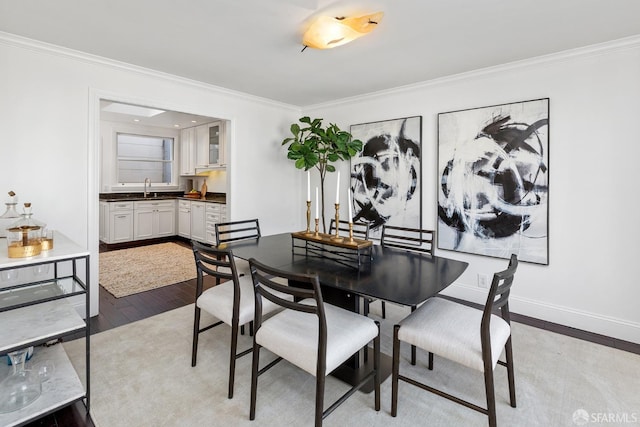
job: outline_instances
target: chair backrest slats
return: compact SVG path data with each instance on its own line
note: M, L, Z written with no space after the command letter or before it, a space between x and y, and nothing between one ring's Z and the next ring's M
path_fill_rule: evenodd
M299 274L287 273L263 264L252 258L249 260L255 292L256 304L255 303L256 311L254 321L257 330L262 322L260 308L262 304L260 299L263 297L276 304L289 309L317 315L319 319L320 330L326 332L326 321L319 281L317 275ZM285 285L274 280L278 278L285 279L289 283L293 282L301 286L289 285ZM314 305L306 304L302 304L299 300L312 298L316 301ZM293 297L293 301L289 301L274 293L276 292Z
M258 219L253 219L249 220L245 220L222 223L215 224L216 241L218 245L234 241L259 238L261 235Z
M202 288L203 272L217 279L217 283L228 280L232 280L236 289L239 288L237 276L238 277L233 255L231 250L208 246L192 240L192 248L194 255L197 272L197 284L196 299L202 292Z
M354 237L366 240L368 240L369 236L370 227L368 223L360 222L353 222L353 233ZM345 220L339 220L338 229L340 234L344 235L348 235L349 231L349 222ZM331 219L330 225L329 234L334 234L336 229L335 219Z
M481 331L481 336L488 340L490 320L494 310L499 308L501 312L501 317L510 324L510 316L508 302L510 291L513 284L514 276L518 266L517 256L512 253L507 269L494 273L493 279L491 285L485 305L482 318Z
M382 228L381 239L381 246L397 248L424 253L433 254L434 230L393 226L385 224Z

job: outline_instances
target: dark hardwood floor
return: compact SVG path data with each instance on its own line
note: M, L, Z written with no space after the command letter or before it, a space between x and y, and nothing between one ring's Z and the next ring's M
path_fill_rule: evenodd
M99 315L91 319L91 334L98 333L193 303L195 299L195 291L196 281L194 279L118 299L99 286L99 303L100 311ZM630 352L640 355L640 344L633 343L537 319L530 317L512 313L512 320L521 323L569 336ZM80 401L75 404L28 424L27 427L95 427L84 406ZM109 247L101 246L99 251L115 250L123 247ZM181 240L177 243L188 244ZM205 287L212 285L205 282Z

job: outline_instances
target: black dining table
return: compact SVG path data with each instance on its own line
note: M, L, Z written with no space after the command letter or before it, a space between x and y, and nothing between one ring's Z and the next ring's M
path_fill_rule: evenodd
M358 296L387 301L408 306L418 305L440 292L454 282L467 269L468 263L433 255L376 245L372 246L370 265L364 265L359 269L337 263L333 260L294 253L291 233L283 233L253 239L231 242L220 245L221 248L230 248L235 256L247 260L253 258L269 266L295 273L317 274L324 290L336 290L345 294L354 294Z
M428 254L377 245L371 247L370 258L359 268L339 263L332 259L310 255L304 251L294 249L294 241L290 232L225 243L219 247L231 249L234 256L247 260L253 258L266 265L297 274L317 274L321 285L324 301L362 314L367 305L363 301L377 299L407 306L416 306L436 295L454 282L467 268L469 263ZM353 363L337 376L352 384L366 369L369 361L365 363ZM390 359L383 358L383 371L390 370Z

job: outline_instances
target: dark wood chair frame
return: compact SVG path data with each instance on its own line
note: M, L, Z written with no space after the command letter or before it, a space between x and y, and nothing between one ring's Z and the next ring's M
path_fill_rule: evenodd
M234 221L223 223L215 223L215 229L216 241L218 246L225 243L230 242L249 239L256 239L261 237L261 233L259 223L259 221L256 217L255 219ZM253 322L250 322L249 327L249 335L253 335ZM240 332L243 336L245 333L245 329L244 325L240 325ZM243 273L238 276L245 274Z
M353 222L353 233L354 237L362 239L367 240L369 239L369 235L370 227L368 223L360 222ZM338 230L341 235L348 236L349 232L349 222L346 220L339 220ZM329 234L334 234L336 229L335 218L332 218L330 223Z
M392 392L392 406L391 413L394 418L397 414L398 386L398 380L402 380L422 389L426 390L487 415L490 427L495 427L497 424L492 357L491 352L490 326L491 316L495 310L499 309L501 317L510 325L509 297L510 291L518 264L516 255L512 254L508 268L503 271L494 274L486 303L483 312L480 329L483 363L484 361L484 379L487 404L486 409L472 403L399 374L399 362L400 342L398 338L398 331L402 325L394 325L393 344ZM516 401L513 357L511 335L505 343L505 362L498 360L498 364L506 367L507 371L510 399L510 405L515 408ZM429 352L428 369L433 371L433 353Z
M218 246L224 243L229 242L261 237L261 233L258 218L254 219L235 221L215 224L216 241Z
M375 394L375 410L380 411L380 325L377 321L378 333L374 340L374 368L358 383L337 400L324 411L324 395L326 375L330 374L326 370L327 330L325 311L320 285L317 275L292 274L264 265L254 259L250 259L251 271L253 279L255 294L255 314L254 321L256 334L254 336L251 387L250 419L255 420L258 377L282 360L281 356L259 370L259 359L261 346L256 343L256 336L262 324L262 297L285 308L315 315L318 317L319 333L316 378L315 427L321 426L323 420L348 398L369 381L373 378ZM300 284L304 287L286 286L274 281L274 277L285 279L290 283ZM274 291L293 296L293 301L284 300L273 293ZM297 302L309 298L315 299L315 306L303 304Z
M219 249L208 246L192 241L192 247L194 254L197 271L196 300L203 292L203 277L205 273L215 278L217 286L223 281L232 280L234 288L231 331L231 341L229 367L228 399L232 399L234 390L235 362L239 358L252 352L252 347L237 354L240 293L238 275L231 250ZM199 334L224 323L222 320L204 327L200 327L201 309L196 304L195 308L192 353L192 367L196 366ZM230 273L223 271L218 271L220 267L229 269Z
M433 255L433 250L435 238L435 230L409 228L384 224L382 228L381 239L381 246L386 247L391 247ZM416 349L413 345L411 348L411 364L416 365ZM382 312L382 318L386 319L386 306L384 301L381 302ZM416 311L416 306L411 306L411 312Z

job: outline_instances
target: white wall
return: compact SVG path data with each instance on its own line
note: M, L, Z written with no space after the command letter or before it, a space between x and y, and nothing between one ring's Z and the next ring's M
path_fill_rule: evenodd
M228 202L231 219L259 216L264 234L269 234L299 228L302 221L291 215L296 206L303 206L302 182L279 145L290 124L300 116L298 108L226 91L202 84L43 44L0 32L0 116L2 120L2 137L0 141L0 192L14 190L22 201L32 201L35 216L89 249L92 255L92 313L97 314L98 205L100 152L98 148L99 134L99 97L231 120L230 131L232 170L228 176L230 192Z
M512 311L634 342L640 343L640 292L636 266L640 233L636 225L640 204L636 189L640 139L636 128L640 117L640 39L636 38L440 80L377 94L306 108L304 114L334 122L346 129L352 124L419 115L423 116L423 225L429 228L436 227L436 202L437 113L547 97L550 101L550 195L549 266L521 263L512 293ZM448 293L482 303L487 293L476 286L478 273L491 273L506 267L507 261L440 250L436 254L467 261L471 266ZM347 162L342 166L343 176L349 171Z

